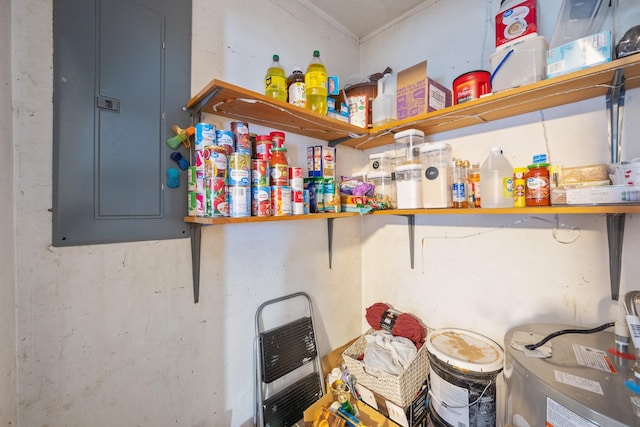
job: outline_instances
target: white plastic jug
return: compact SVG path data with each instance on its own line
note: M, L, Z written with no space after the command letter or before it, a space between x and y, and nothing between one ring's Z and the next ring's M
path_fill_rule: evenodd
M395 121L397 117L396 104L396 78L392 74L388 73L378 80L378 89L376 98L372 101L372 123L373 127L383 126L388 123Z
M513 168L510 162L503 154L499 147L493 147L484 163L482 165L480 171L481 205L482 208L503 208L514 207L513 186Z

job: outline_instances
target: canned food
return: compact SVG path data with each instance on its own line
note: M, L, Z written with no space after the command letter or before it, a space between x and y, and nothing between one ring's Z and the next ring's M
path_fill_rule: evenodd
M300 215L304 214L304 190L297 190L291 189L292 199L292 215Z
M205 152L204 148L199 150L195 150L194 153L194 165L195 165L197 169L202 169L203 171L205 167L204 163L205 159Z
M211 177L209 178L205 178L206 204L206 216L211 217L217 217L228 216L229 213L228 208L227 198L225 184L225 178L221 177Z
M250 171L250 157L248 154L240 152L235 152L228 156L228 184L231 186L249 186L251 182Z
M188 191L187 199L188 209L188 216L197 216L197 205L196 192L194 191Z
M247 150L250 154L252 149L251 142L249 132L249 127L248 123L235 121L230 123L231 131L234 136L236 150L242 149Z
M225 148L225 153L228 157L234 150L235 152L234 136L232 132L224 130L216 130L216 145L220 146Z
M187 181L188 191L196 192L197 188L197 184L196 167L194 166L189 166L187 170Z
M275 148L283 148L285 144L285 133L283 132L278 131L274 131L270 133L274 149Z
M202 217L205 216L206 206L206 196L205 192L196 192L195 198L196 202L195 210L196 212L196 216Z
M198 123L194 126L195 128L195 135L194 139L195 145L194 150L202 150L205 146L217 143L216 142L216 129L213 124L205 123Z
M304 180L303 171L302 167L289 167L289 184L293 190L303 190L304 186Z
M251 174L251 185L264 187L270 185L269 164L267 160L255 159L251 160L252 165Z
M252 216L256 216L260 217L267 216L271 216L271 188L267 186L253 186L252 189L252 199L251 206L252 204L251 212Z
M251 186L227 186L228 193L229 213L229 217L246 217L251 216Z
M271 186L271 210L273 216L284 216L291 215L291 188L288 186Z
M205 177L220 177L225 178L227 173L227 157L225 148L217 145L210 145L205 147L205 158L204 162L205 170Z
M256 139L256 158L258 159L270 161L271 159L271 150L273 146L272 140L270 135L259 135Z

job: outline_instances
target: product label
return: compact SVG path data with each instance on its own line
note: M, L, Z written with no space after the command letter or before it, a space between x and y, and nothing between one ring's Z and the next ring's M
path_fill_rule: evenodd
M514 188L513 182L513 178L511 177L504 177L503 180L503 197L508 198L513 198Z
M546 426L551 427L597 427L597 424L593 423L571 411L557 402L547 397L546 412Z
M326 72L316 71L311 72L307 72L305 76L305 80L306 90L318 95L322 94L327 95L327 76Z
M289 87L289 103L300 107L304 107L306 102L305 83L301 82L294 82Z
M453 198L453 202L463 202L466 200L465 189L465 184L461 182L457 183L453 183L453 193L452 191Z
M266 91L285 91L286 85L286 78L282 76L267 76L265 79L265 83Z

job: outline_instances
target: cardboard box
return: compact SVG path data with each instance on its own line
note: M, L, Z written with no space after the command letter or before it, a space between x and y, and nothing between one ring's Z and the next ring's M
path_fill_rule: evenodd
M335 167L336 151L335 147L324 147L320 145L307 147L307 163L308 177L329 178L335 178Z
M358 419L366 426L393 427L400 427L398 424L389 419L379 412L360 401L356 401L355 404L359 413ZM322 412L322 408L328 408L335 400L333 394L326 394L303 412L303 419L305 427L313 427L314 421Z
M368 95L358 95L354 96L347 97L347 101L349 109L349 123L363 128L368 128L369 124L369 99Z
M382 396L368 389L360 384L357 384L357 388L362 400L368 405L403 427L426 427L428 416L428 388L425 386L410 404L404 407L400 407Z
M611 185L607 186L583 187L565 188L566 198L566 203L570 205L613 204L640 203L640 185L636 186L618 185Z
M397 75L397 119L400 120L420 115L447 107L452 106L452 94L451 90L433 80L427 76L427 60L401 71Z
M547 78L553 77L568 73L611 61L612 57L612 43L610 31L604 31L599 33L578 39L552 49L547 52Z

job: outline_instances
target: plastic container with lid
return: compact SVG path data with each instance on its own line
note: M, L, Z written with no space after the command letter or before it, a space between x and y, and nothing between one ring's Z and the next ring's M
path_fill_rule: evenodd
M405 163L420 163L419 150L424 142L424 132L417 129L409 129L404 131L399 132L394 135L395 148L396 154L396 166Z
M447 208L452 206L452 194L451 190L452 180L452 148L449 144L443 143L426 143L420 149L420 156L422 168L421 188L422 192L422 202L424 208Z
M369 155L369 172L392 172L393 168L393 158L391 154L387 153L377 153Z
M367 175L367 181L375 186L375 200L379 203L380 207L388 209L397 207L396 195L396 191L391 172L377 171L379 172L369 172Z
M396 180L396 191L397 205L398 209L418 209L423 207L422 198L422 190L421 186L422 180L422 164L408 164L400 165L396 166L395 174Z
M481 198L481 208L506 208L514 206L513 187L513 167L507 158L502 154L502 150L498 147L492 147L487 158L482 165L480 170Z
M454 104L459 104L480 98L483 95L491 93L491 73L484 70L477 70L462 74L453 80L453 90Z
M492 73L490 84L493 92L522 86L542 80L546 77L546 72L548 43L544 37L536 35L532 37L519 40L508 49L496 51L490 58Z

